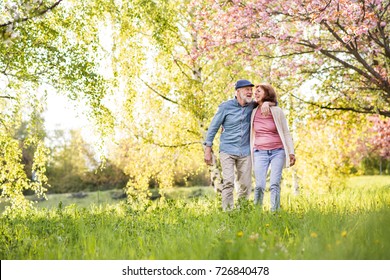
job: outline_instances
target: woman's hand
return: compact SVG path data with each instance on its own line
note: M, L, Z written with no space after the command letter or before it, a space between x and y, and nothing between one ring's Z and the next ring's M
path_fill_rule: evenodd
M290 166L293 166L295 164L296 160L295 155L294 154L290 154L289 156L290 160Z

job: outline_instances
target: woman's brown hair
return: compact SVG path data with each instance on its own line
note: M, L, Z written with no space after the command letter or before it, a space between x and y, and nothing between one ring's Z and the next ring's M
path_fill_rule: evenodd
M264 95L260 101L260 103L267 102L265 101L271 102L275 102L276 104L277 100L276 93L272 86L268 84L260 84L255 86L256 89L260 87L264 91Z

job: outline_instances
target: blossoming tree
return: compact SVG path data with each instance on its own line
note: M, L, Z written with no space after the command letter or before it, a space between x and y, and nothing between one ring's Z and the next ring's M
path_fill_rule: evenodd
M390 63L390 26L389 0L357 0L353 1L341 0L272 0L232 0L228 1L208 0L194 0L192 5L204 7L198 12L198 27L206 26L209 28L203 28L203 48L195 51L202 52L217 48L234 48L239 55L249 60L261 55L264 59L273 59L274 66L272 80L277 80L293 76L297 86L310 79L313 83L312 90L317 92L317 98L309 102L323 108L337 110L347 110L362 113L377 113L386 117L390 117L390 83L389 79ZM308 97L304 95L303 100L308 101Z

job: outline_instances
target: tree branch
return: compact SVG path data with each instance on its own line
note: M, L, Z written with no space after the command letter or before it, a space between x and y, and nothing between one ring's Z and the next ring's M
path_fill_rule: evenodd
M279 55L272 55L260 54L256 56L258 57L263 57L269 59L273 59L289 57L299 55L314 53L314 50L310 51L307 51L295 52ZM245 54L251 55L251 53L244 51L242 52Z
M388 82L384 81L380 76L380 80L379 81L375 75L376 80L367 73L361 69L339 58L331 53L331 51L326 50L322 49L318 46L311 43L308 43L300 42L301 45L312 48L313 49L317 49L319 48L319 52L320 52L326 56L337 62L341 64L345 67L351 69L355 71L359 74L367 79L367 80L372 81L380 88L384 90L385 92L390 93L390 88L388 84ZM365 64L369 67L370 67L367 63Z
M202 141L196 141L183 143L173 144L164 144L156 142L152 140L148 139L142 135L138 134L135 136L138 138L140 138L148 142L149 143L162 148L177 148L189 146L193 145L200 144L202 145Z
M363 22L365 18L366 13L366 9L365 0L363 0L362 6L361 4L363 10L363 14L360 20L360 23L364 23Z
M378 22L377 27L381 36L383 40L383 46L385 50L385 56L390 59L390 46L388 38L388 34L385 34L384 29L385 28L380 26L380 22Z
M14 97L5 95L6 96L2 95L4 96L0 96L0 98L9 99L16 99Z
M196 144L201 144L202 146L202 142L200 141L196 141L194 142L190 142L178 144L173 144L171 145L167 144L163 144L154 142L151 144L153 144L160 147L165 148L175 148L184 147Z
M8 127L2 118L0 118L1 125L2 124L5 128L8 133L9 132L9 128Z
M390 94L390 86L389 82L384 79L383 78L378 72L374 70L360 54L358 51L357 46L358 45L354 46L353 43L346 43L341 39L343 38L339 37L335 30L325 21L322 22L331 34L340 42L344 44L347 49L368 72L375 78L374 81L379 87L389 94ZM369 80L371 80L371 76L369 75L365 72L360 69L355 67L355 71L359 70L358 73L362 75L368 79ZM337 58L339 62L343 60Z
M186 77L187 77L187 79L191 80L191 79L185 72L182 68L180 64L179 66L179 61L173 57L172 57L174 62L177 66L182 74ZM189 66L186 67L190 68Z
M349 111L358 113L369 114L378 114L382 115L386 117L390 117L390 111L386 111L380 110L376 108L373 106L371 106L367 108L358 109L351 107L332 107L329 105L320 104L313 102L304 100L298 97L293 94L291 94L293 97L302 102L311 105L315 106L322 109L337 111Z
M381 21L383 17L388 11L388 10L390 7L390 2L388 2L386 6L382 8L382 14L378 17L380 20Z
M376 35L375 33L372 33L369 29L368 34L369 38L373 39L371 40L373 41L378 45L381 47L385 48L385 46Z
M31 14L33 14L32 17L26 17L22 18L12 21L7 22L2 24L0 24L0 27L4 27L15 23L19 23L27 21L38 16L40 16L52 10L62 2L62 0L58 0L50 6L40 11L38 11L38 9Z
M325 11L329 6L331 4L332 0L329 0L328 4L327 2L326 5L318 11L320 11L320 13L321 13Z
M178 105L180 104L176 101L171 99L160 93L149 85L149 84L144 81L143 79L139 78L147 87L159 96L163 98L163 99Z

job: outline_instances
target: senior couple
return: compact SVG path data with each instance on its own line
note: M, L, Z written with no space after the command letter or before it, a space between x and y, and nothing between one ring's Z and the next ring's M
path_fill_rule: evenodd
M208 165L212 164L212 143L220 127L222 126L219 149L223 180L222 193L222 208L226 211L234 208L234 198L233 194L235 178L235 167L237 171L237 180L239 184L238 199L248 199L252 190L252 165L255 177L254 203L262 207L268 169L271 168L270 181L271 211L277 211L280 207L280 185L283 168L293 166L295 162L293 142L284 113L281 108L277 107L277 100L275 90L269 84L261 84L254 86L249 80L238 80L235 85L235 97L220 104L217 111L210 124L205 142L205 161ZM252 100L253 88L255 89L255 101Z

